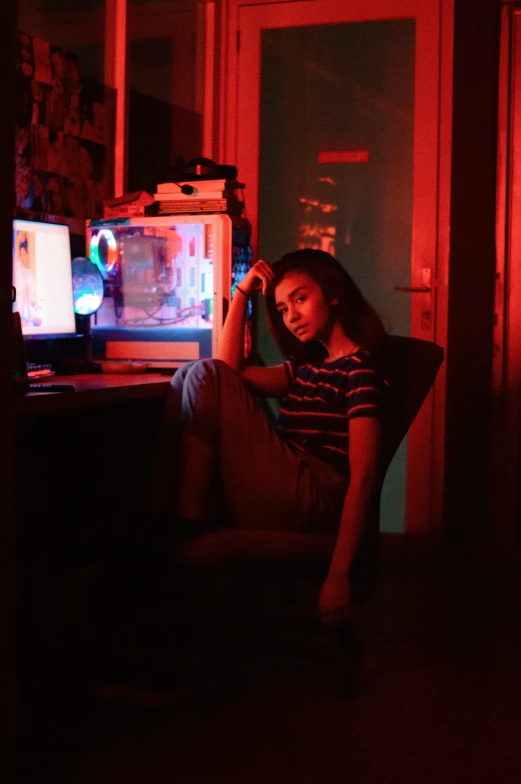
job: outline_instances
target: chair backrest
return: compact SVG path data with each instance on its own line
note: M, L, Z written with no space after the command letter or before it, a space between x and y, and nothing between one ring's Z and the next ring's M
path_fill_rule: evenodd
M390 385L388 415L384 438L382 475L383 479L393 457L408 431L433 385L444 357L444 350L434 342L408 337L391 335L387 337L381 356L384 371ZM371 524L366 528L350 573L352 600L358 603L366 601L373 593L377 578L378 566L378 545L380 522L380 492L375 498Z
M409 337L389 335L383 353L383 361L387 378L390 384L389 417L386 426L384 446L384 468L387 469L395 453L417 415L433 385L444 357L444 350L434 342Z

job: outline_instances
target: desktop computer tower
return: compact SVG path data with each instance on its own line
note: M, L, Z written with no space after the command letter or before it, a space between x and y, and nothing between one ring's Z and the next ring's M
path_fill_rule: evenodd
M250 226L246 219L220 214L204 214L197 215L178 215L90 221L87 226L87 254L98 267L104 280L104 302L93 318L92 328L95 351L108 359L145 361L149 367L176 367L188 361L215 355L227 311L236 286L251 267ZM250 301L245 331L245 359L250 356L252 344L252 305Z

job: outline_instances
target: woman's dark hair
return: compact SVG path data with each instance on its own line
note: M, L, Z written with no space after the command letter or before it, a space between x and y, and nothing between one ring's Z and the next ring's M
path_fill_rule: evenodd
M339 262L327 252L315 249L301 249L286 254L271 266L275 275L270 292L265 298L269 324L274 338L283 355L303 359L315 358L324 354L323 346L316 341L302 343L284 325L281 313L277 310L275 300L275 288L288 273L298 271L308 274L321 288L326 300L331 301L334 297L339 303L332 306L337 309L339 319L347 337L356 344L370 348L378 348L387 333L379 316L366 300L357 285Z

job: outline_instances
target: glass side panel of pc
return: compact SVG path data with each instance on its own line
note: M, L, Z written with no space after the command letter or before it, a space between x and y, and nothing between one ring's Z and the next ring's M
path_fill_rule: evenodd
M22 220L13 220L13 282L16 292L16 299L13 305L13 311L19 311L24 338L46 338L76 336L76 326L73 302L73 293L69 226Z
M118 358L156 360L159 364L176 358L185 360L214 355L221 331L227 304L231 296L233 277L241 277L249 267L246 250L241 254L236 248L232 254L234 230L230 216L217 214L129 218L117 220L91 221L87 228L87 254L100 270L105 282L104 303L98 311L93 326L93 334L106 342L106 353ZM241 241L248 246L249 232L243 232ZM232 276L232 261L238 260L236 276Z

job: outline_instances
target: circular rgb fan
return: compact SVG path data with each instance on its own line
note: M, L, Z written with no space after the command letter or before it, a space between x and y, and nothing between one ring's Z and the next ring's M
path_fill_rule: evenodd
M113 233L110 229L102 228L93 230L90 242L90 258L99 270L104 280L108 279L110 275L114 273L116 269L118 257L116 240Z
M104 285L102 276L97 266L88 257L75 257L72 261L73 294L74 308L75 313L82 316L89 316L96 312L102 304L104 295Z

